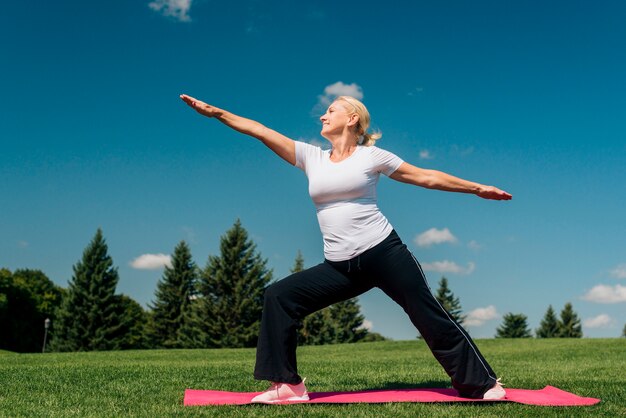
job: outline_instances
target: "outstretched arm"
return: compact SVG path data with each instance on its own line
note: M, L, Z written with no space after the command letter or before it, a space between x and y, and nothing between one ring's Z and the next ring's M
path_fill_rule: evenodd
M493 186L488 186L458 178L440 171L419 168L405 162L390 176L394 180L426 188L439 190L474 194L482 198L496 200L510 200L512 195Z
M196 99L190 96L184 94L179 97L187 104L199 113L207 117L216 119L235 130L258 139L279 156L294 166L296 162L295 151L295 144L293 140L267 127L256 121L239 116Z

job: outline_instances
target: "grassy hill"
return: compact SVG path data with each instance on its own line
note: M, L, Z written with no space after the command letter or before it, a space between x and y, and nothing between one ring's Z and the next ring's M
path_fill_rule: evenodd
M509 403L495 404L432 404L326 405L183 407L182 401L185 388L248 391L260 391L266 389L266 383L253 380L254 349L191 350L170 350L45 354L26 354L3 357L0 361L0 416L221 416L227 417L306 416L333 417L360 416L368 417L391 416L411 417L420 416L456 417L480 416L516 417L557 416L561 417L616 416L626 415L626 339L516 339L512 340L477 340L479 347L508 387L538 389L551 385L584 396L602 398L602 403L589 407L535 407ZM300 374L307 377L308 391L355 390L385 388L431 387L449 387L449 380L422 341L399 341L308 347L298 349Z

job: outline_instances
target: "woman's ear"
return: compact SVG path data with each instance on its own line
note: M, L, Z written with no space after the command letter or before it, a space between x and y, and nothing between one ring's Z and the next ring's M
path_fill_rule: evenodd
M354 126L358 124L359 120L359 115L356 113L354 113L350 115L349 120L347 125L350 126Z

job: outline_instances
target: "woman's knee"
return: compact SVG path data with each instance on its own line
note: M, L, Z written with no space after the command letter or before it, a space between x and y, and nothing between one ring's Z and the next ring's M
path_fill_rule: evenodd
M270 285L265 289L264 293L264 297L265 301L274 300L278 299L283 292L282 287L284 286L280 286L281 281L279 281Z
M274 283L267 287L264 293L264 298L265 304L272 304L289 305L292 301L294 299L292 294L293 292L293 287L288 280L284 279Z

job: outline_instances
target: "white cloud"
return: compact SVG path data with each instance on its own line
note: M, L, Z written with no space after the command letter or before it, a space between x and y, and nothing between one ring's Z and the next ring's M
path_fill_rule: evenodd
M408 92L407 95L410 96L414 96L418 94L416 93L420 93L423 92L423 87L417 87L413 90Z
M373 328L373 324L370 320L364 319L362 325L358 328L361 329L367 329L365 330L371 331Z
M355 83L349 84L345 84L340 81L336 82L336 83L329 85L324 88L324 94L319 96L318 97L318 103L317 107L324 109L329 106L336 97L344 95L347 96L351 96L359 100L363 100L363 91L361 87Z
M446 242L455 243L459 240L452 234L448 228L446 228L439 230L435 228L431 228L415 237L414 242L420 247L429 247L434 244L440 244Z
M617 285L613 286L600 284L600 285L595 286L584 295L581 299L593 302L607 304L626 302L626 286Z
M467 156L473 153L474 151L474 147L472 146L464 148L461 148L461 147L457 145L453 145L452 147L452 151L456 154L457 154L463 157Z
M147 4L151 9L162 14L167 17L171 17L179 21L183 22L187 22L192 21L188 13L191 6L192 0L155 0Z
M441 273L449 273L466 275L470 274L474 271L475 267L475 263L471 262L468 263L467 267L460 266L454 262L446 260L442 261L437 261L430 263L423 263L422 268L426 271L433 271Z
M467 245L469 249L476 251L482 249L482 245L477 242L478 241L472 240L467 244Z
M331 85L325 87L324 92L324 96L337 96L346 95L351 96L359 100L363 99L363 92L361 87L355 83L349 84L344 84L341 80Z
M588 328L605 328L611 325L612 319L608 314L602 314L595 317L587 319L583 322L583 325Z
M619 279L626 279L626 264L620 264L612 270L610 272L611 277L613 277Z
M155 270L160 269L166 266L172 268L171 260L171 256L164 254L145 254L140 256L133 260L130 264L133 268L137 269L150 270Z
M471 311L467 316L463 324L467 326L478 326L482 325L487 321L498 318L500 316L496 309L496 307L492 305L482 308L478 308Z
M430 152L429 150L421 150L419 154L420 159L428 160L430 159L434 159L434 157Z

